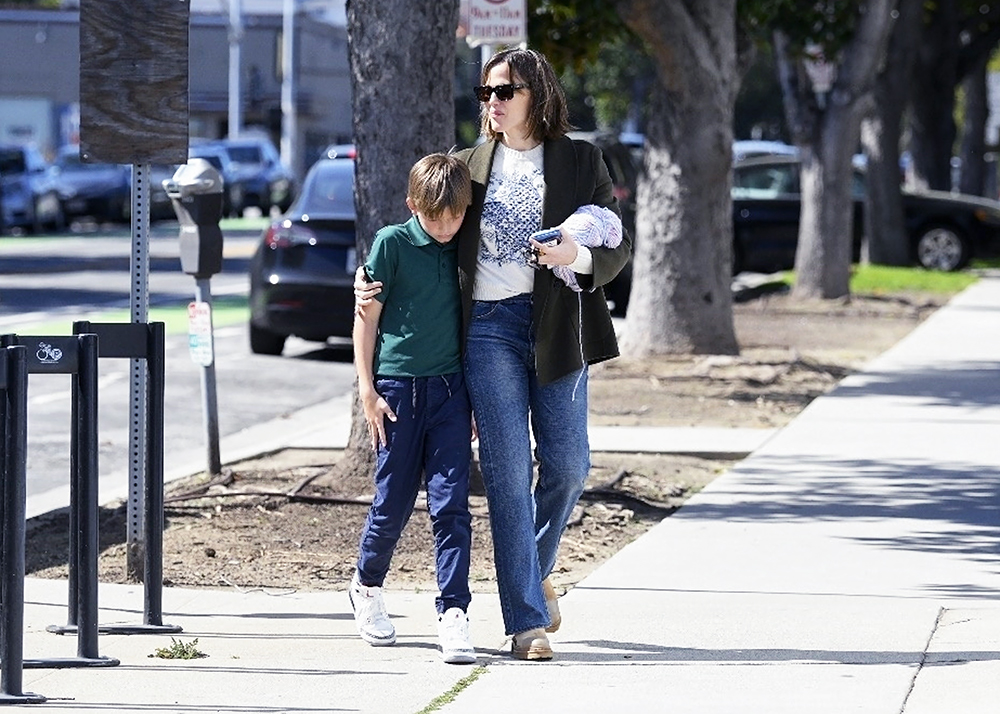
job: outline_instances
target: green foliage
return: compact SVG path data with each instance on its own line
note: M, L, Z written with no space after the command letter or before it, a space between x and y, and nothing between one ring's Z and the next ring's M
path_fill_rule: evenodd
M793 56L804 54L807 44L814 43L822 46L828 58L834 57L851 39L864 4L850 0L742 0L737 4L738 20L741 27L752 40L760 44L766 44L774 31L780 31L788 36Z
M187 660L208 657L208 655L198 650L196 646L198 642L197 638L189 643L185 643L172 637L170 646L165 648L157 648L153 654L147 656L151 658L155 657L165 659L182 659Z
M529 45L543 53L558 71L570 69L580 73L589 64L596 60L602 46L619 41L623 37L630 37L631 33L621 19L613 3L606 0L573 0L558 2L547 0L528 0L528 27Z
M559 73L570 104L571 121L580 129L618 129L635 111L639 120L645 101L643 89L653 78L653 66L642 43L624 24L613 3L602 0L528 0L528 23L529 45L545 54Z

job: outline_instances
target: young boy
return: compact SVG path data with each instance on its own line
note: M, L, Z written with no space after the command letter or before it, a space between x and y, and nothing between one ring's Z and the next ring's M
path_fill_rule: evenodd
M471 181L468 167L452 155L432 154L418 161L410 171L406 203L414 216L406 223L382 228L376 235L365 269L369 279L383 282L382 292L354 321L353 337L360 396L373 449L377 451L374 479L377 490L360 538L358 566L348 591L361 638L374 646L394 644L395 631L384 606L382 587L395 546L412 511L423 477L435 542L438 588L439 638L443 660L450 663L475 663L475 652L470 642L466 611L471 599L468 583L471 541L471 520L468 503L472 432L471 409L463 376L459 345L461 325L456 244L452 241L471 202Z

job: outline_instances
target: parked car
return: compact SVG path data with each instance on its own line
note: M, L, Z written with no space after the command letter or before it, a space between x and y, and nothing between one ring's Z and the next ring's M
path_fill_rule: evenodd
M230 159L229 153L223 146L216 144L194 144L189 151L189 158L203 158L219 171L223 179L223 216L228 217L241 217L246 204L247 183L254 180L254 170L246 170L239 164Z
M57 230L65 227L65 219L56 184L50 171L50 167L37 149L32 146L0 144L0 207L1 213L0 229L7 230L14 229L40 233L47 229Z
M332 159L347 159L354 160L356 157L356 148L354 144L332 144L327 146L323 153L323 158Z
M793 268L797 243L801 198L799 177L800 161L796 156L771 156L747 159L734 165L733 179L734 273L744 270L768 272ZM935 191L911 191L903 189L902 193L905 227L910 239L914 262L926 268L949 271L961 269L973 258L1000 256L1000 202L973 196ZM851 189L854 207L852 220L854 257L858 258L864 227L863 215L866 191L866 177L862 166L855 161Z
M279 153L269 139L256 137L220 140L213 143L223 148L227 153L230 160L241 174L244 187L244 207L256 206L267 216L273 206L283 212L289 209L294 197L296 185L294 175L281 162Z
M58 189L63 212L68 220L89 217L98 222L129 222L131 209L131 168L127 165L100 163L86 163L82 161L77 146L67 146L60 150L52 169Z
M287 213L266 227L250 263L250 347L255 354L281 355L287 338L293 335L309 341L325 342L332 337L349 337L352 331L354 302L353 289L354 273L357 268L354 195L354 161L321 159L307 172L301 192Z
M733 159L735 163L752 157L781 155L790 156L798 156L798 151L797 147L777 141L767 140L754 140L737 140L733 142Z

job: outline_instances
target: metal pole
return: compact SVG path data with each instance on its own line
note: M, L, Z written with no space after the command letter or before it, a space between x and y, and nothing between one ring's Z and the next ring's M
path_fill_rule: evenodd
M283 0L282 50L281 55L281 69L282 73L281 96L282 121L281 128L281 144L280 149L283 162L292 170L293 174L298 175L298 169L296 151L297 125L297 113L295 103L295 78L294 55L295 21L295 0Z
M163 434L164 396L165 391L164 372L165 340L164 323L158 322L149 325L147 359L150 375L149 405L150 409L149 461L145 484L145 538L146 548L145 573L144 624L157 627L162 626L162 537L164 526L164 467Z
M229 61L228 134L229 138L236 138L240 137L242 120L241 115L241 42L243 33L241 0L229 0L230 11L229 44Z
M210 338L213 342L211 363L202 367L201 378L204 421L206 432L207 454L207 466L209 474L218 475L222 472L219 442L219 430L214 351L214 329L212 325L212 318L211 305L212 299L209 278L196 278L196 301L209 304L209 330Z
M73 427L78 430L79 458L78 489L78 532L79 541L77 554L78 584L78 614L77 633L78 657L85 659L98 659L98 559L99 555L98 452L98 401L97 386L98 356L98 337L93 334L79 335L78 392L72 396L79 404L79 423Z
M23 692L23 643L27 431L27 379L28 373L25 346L6 347L0 355L0 368L4 373L0 378L0 411L0 443L4 448L0 461L4 507L2 520L3 546L0 561L2 565L2 593L0 600L3 604L0 623L0 704L31 703L45 702L45 697Z
M143 511L141 507L144 491L144 476L146 460L146 428L147 372L144 360L133 357L130 362L129 488L127 506L126 574L129 579L141 581L144 569ZM131 323L148 323L149 231L149 199L151 191L151 165L133 165L131 218L132 224L132 248L130 266L131 283L130 300Z

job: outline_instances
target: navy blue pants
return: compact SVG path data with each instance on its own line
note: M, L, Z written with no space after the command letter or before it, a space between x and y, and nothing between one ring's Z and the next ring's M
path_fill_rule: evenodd
M426 485L428 507L435 542L437 581L440 593L435 603L439 614L454 606L466 610L471 599L468 583L471 542L471 518L468 507L469 473L471 458L471 409L463 374L459 372L442 376L410 378L376 378L376 389L396 414L398 420L385 422L387 443L378 450L374 477L376 493L360 538L358 569L360 582L367 586L382 586L395 548L414 507L419 488Z

